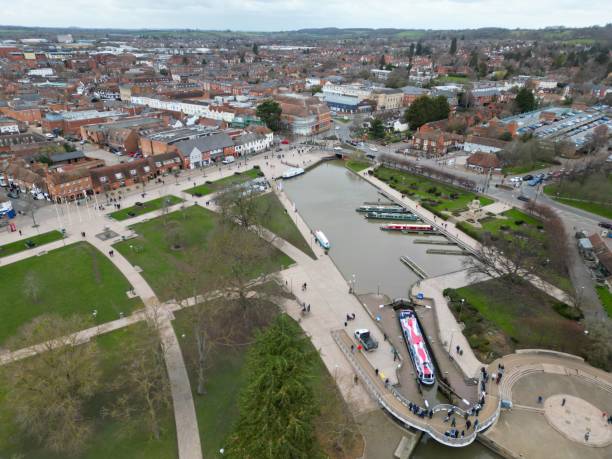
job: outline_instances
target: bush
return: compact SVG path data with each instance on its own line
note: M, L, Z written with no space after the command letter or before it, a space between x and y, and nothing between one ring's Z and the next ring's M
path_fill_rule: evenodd
M518 220L514 221L514 223L516 226L520 226L524 224L525 223L524 220Z
M579 308L573 307L561 302L558 302L553 305L553 309L562 316L570 320L578 321L582 319L584 316L582 312Z

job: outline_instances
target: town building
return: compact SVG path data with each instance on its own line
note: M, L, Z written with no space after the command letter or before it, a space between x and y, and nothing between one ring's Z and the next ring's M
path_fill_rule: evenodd
M282 124L290 130L293 135L302 136L306 136L328 131L331 127L331 114L329 108L326 103L319 100L318 98L301 94L284 94L273 97L281 106L282 111L281 118Z

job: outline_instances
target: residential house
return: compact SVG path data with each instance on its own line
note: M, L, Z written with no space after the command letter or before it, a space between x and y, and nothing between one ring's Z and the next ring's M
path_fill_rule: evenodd
M467 157L466 164L469 169L472 169L485 174L491 173L497 170L501 170L501 162L497 155L493 153L477 152Z

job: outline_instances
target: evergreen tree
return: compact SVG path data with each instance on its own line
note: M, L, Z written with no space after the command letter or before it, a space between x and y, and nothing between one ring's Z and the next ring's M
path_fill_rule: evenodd
M231 459L307 459L321 457L314 433L314 418L318 411L311 382L311 375L314 353L298 326L285 315L280 315L268 329L258 335L247 359L247 375L248 385L240 396L240 417L233 433L230 437L225 456Z
M423 47L421 41L418 41L416 47L415 54L418 56L422 55L423 51Z
M280 105L275 101L270 99L263 102L258 106L256 110L256 114L266 125L270 129L274 131L280 130L281 124L281 117L282 109Z
M516 96L515 102L518 109L521 113L531 111L535 109L537 105L533 92L529 89L523 86L518 92Z
M257 43L254 43L252 49L253 54L258 55L259 53L259 48Z
M443 96L439 96L432 98L428 96L421 96L414 101L406 111L404 115L405 122L408 122L411 129L416 129L429 122L448 118L450 111L447 99Z
M384 137L385 135L384 125L381 119L377 118L376 118L371 122L371 126L369 132L371 137L375 139L380 139Z
M455 55L457 50L457 38L455 37L453 37L451 41L450 49L449 52L451 55Z

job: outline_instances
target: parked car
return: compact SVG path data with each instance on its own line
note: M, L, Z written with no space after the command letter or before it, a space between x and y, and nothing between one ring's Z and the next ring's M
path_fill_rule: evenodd
M15 191L9 191L7 194L8 197L10 198L15 199L19 198L19 194Z
M599 222L598 225L603 228L610 230L612 230L612 224L607 222Z
M519 200L525 202L530 202L530 198L527 197L523 195L520 195L516 198Z
M529 174L524 176L523 176L522 180L524 181L528 181L533 179L534 178L533 175Z
M286 145L288 145L290 143L288 139L283 139L281 143L281 144Z
M372 351L378 347L378 342L372 338L369 330L365 329L359 329L354 332L355 337L359 343L363 346L364 350L368 351Z

